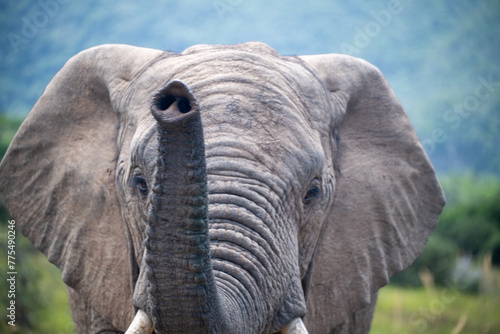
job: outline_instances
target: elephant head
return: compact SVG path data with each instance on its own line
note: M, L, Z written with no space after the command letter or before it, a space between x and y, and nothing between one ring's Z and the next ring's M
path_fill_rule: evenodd
M394 274L408 266L420 254L438 220L445 200L431 165L409 121L387 82L375 67L357 58L336 54L293 57L282 57L264 43L249 43L233 46L195 46L179 54L122 45L106 45L90 49L73 57L53 79L17 133L0 167L0 188L12 217L31 242L62 270L62 278L70 288L74 318L82 332L81 319L100 319L120 331L126 331L136 314L144 319L133 321L159 333L240 333L305 332L303 321L311 332L327 333L363 307L375 303L377 290ZM92 315L85 318L82 310Z

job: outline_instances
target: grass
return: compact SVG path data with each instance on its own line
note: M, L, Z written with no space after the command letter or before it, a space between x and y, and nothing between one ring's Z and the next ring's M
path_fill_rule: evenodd
M390 333L407 334L427 333L434 334L450 333L457 334L500 333L500 298L499 294L491 295L473 295L463 292L456 286L429 288L403 288L391 285L380 290L379 297L371 332L373 334L386 334Z

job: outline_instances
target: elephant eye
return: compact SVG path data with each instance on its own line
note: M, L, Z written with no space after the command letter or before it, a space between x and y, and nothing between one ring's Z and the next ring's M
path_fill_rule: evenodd
M148 186L146 180L142 179L140 179L137 181L137 185L140 192L145 196L147 196L148 192Z
M307 192L303 200L304 204L310 204L314 198L318 197L320 195L321 191L318 186L312 186Z

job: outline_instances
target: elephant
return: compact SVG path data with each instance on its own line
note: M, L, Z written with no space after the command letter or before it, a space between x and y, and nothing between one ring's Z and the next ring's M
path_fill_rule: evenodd
M379 69L364 60L341 54L283 56L265 43L250 42L236 45L195 45L179 53L126 45L108 44L87 49L72 57L54 77L17 132L0 166L0 192L19 229L60 270L68 292L73 319L78 333L321 333L358 333L369 332L379 289L388 283L390 277L410 265L418 257L435 227L446 200L432 165L398 99Z

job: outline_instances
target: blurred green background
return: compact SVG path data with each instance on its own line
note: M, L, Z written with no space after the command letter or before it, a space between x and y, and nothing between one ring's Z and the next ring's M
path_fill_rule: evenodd
M345 53L366 59L381 69L401 101L437 171L447 197L447 204L437 228L420 258L408 269L392 278L391 283L381 291L372 329L372 333L500 333L500 323L500 154L500 1L402 0L379 1L355 0L347 2L333 1L264 1L260 0L162 1L96 1L54 0L24 1L1 0L0 8L0 158L4 154L16 130L50 80L71 56L82 50L102 43L122 43L179 52L194 44L231 44L256 40L267 43L283 55ZM65 290L58 271L19 234L17 238L17 327L8 326L5 315L7 302L7 212L0 204L0 298L2 307L0 333L74 333Z

